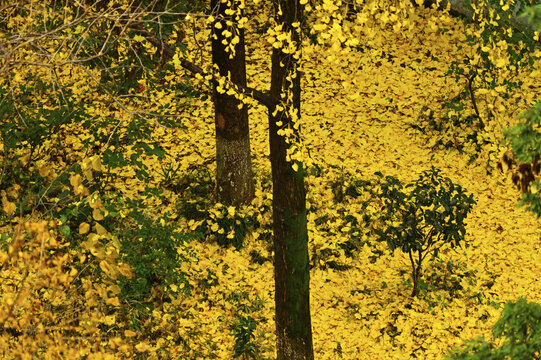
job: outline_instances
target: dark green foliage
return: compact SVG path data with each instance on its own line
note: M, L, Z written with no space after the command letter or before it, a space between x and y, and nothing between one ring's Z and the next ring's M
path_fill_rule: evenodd
M264 336L263 332L256 333L258 322L266 320L259 315L265 308L264 301L258 296L252 299L247 291L231 291L226 300L233 305L238 313L236 319L231 325L231 331L235 340L234 349L234 358L251 359L263 360L265 358L260 354L268 349L262 344L260 339Z
M17 97L11 92L0 89L0 132L4 147L4 151L7 156L14 149L24 149L30 152L30 161L39 158L38 154L45 140L51 137L64 125L80 121L83 114L81 103L74 104L70 99L72 92L70 87L65 86L57 91L52 91L48 88L51 86L40 78L29 75L26 79L26 85L17 87ZM35 100L39 95L50 108L40 107ZM12 80L11 76L8 83Z
M479 119L475 114L464 115L464 105L459 100L468 95L465 91L458 95L450 102L446 104L446 108L456 111L457 113L452 115L446 114L442 116L426 106L423 106L415 122L409 123L409 127L432 139L436 139L433 143L432 148L455 149L462 153L466 152L470 156L472 160L478 157L483 145L489 143L481 136L483 133L479 123ZM471 148L473 151L466 151Z
M210 2L205 0L191 0L186 3L186 5L187 11L193 13L201 12L205 13L205 14L209 12L209 6Z
M471 341L467 341L463 347L452 350L446 356L446 360L501 360L505 359L514 360L536 360L541 359L541 305L537 303L533 302L528 303L525 298L521 298L515 302L510 302L505 305L502 315L493 328L493 342L488 342L483 338L478 338ZM503 340L501 347L495 344Z
M406 184L405 188L412 188L409 193L404 192L404 188L399 180L391 176L386 176L383 181L383 175L379 172L375 174L381 178L381 192L379 196L383 202L381 218L384 227L376 230L378 241L385 241L391 250L399 249L408 254L412 265L412 277L414 285L412 295L417 295L422 263L428 254L437 257L440 249L444 244L453 247L459 246L465 235L465 219L475 203L472 195L466 195L465 190L459 185L453 184L449 178L441 176L439 170L433 167L429 170L422 173L415 183Z
M538 101L533 108L525 112L518 117L524 120L505 131L504 134L506 142L511 145L512 151L520 162L524 165L523 169L529 170L529 176L525 177L522 173L521 185L523 193L519 206L527 206L527 210L532 211L539 219L541 216L541 199L538 192L541 187L541 183L538 178L535 182L532 174L539 171L539 162L541 158L541 133L540 129L541 121L541 101ZM538 30L541 26L541 3L540 5L528 7L524 13L537 27ZM532 172L532 168L537 168L536 171Z
M352 198L357 198L367 191L370 191L371 185L372 185L370 181L356 178L348 174L342 174L340 179L331 182L331 187L334 197L334 201L337 203L341 203L346 201L347 197Z
M528 16L529 20L535 25L537 30L539 31L541 27L541 4L537 4L539 5L527 7L522 14L522 16Z
M448 292L450 297L453 298L458 292L463 291L462 280L466 279L472 286L475 282L473 277L474 273L471 271L467 270L465 263L456 263L451 260L445 261L439 258L435 258L431 265L427 274L426 275L426 281L428 290L444 290Z
M171 68L161 51L157 51L153 54L146 51L142 43L132 40L136 35L140 35L142 30L147 31L166 43L169 39L181 40L170 46L176 51L177 47L184 52L184 46L175 27L181 20L181 14L186 11L186 5L184 1L136 1L129 5L115 4L111 6L103 4L94 5L93 10L99 12L105 12L111 21L95 23L92 18L84 19L81 23L88 33L88 38L67 44L67 48L80 47L80 57L90 59L84 64L101 70L101 86L113 94L127 94L130 90L137 89L139 85L138 81L144 77L148 80L151 71L157 75L157 79L147 83L151 89L157 86L166 91L171 91L177 86L176 82L167 82L162 80L164 72ZM115 41L111 41L108 35L111 29L116 34ZM99 57L92 56L100 52L104 55ZM120 20L114 22L115 17ZM130 13L130 17L124 15Z
M233 337L235 338L234 351L234 358L242 357L245 359L256 359L256 350L255 345L253 342L255 338L256 323L251 316L239 316L235 322L231 326Z
M81 84L66 82L66 74L60 75L62 69L51 64L51 72L62 78L62 82L43 78L38 67L26 66L22 85L0 88L0 137L3 144L0 168L0 189L7 190L16 185L21 187L17 212L24 214L32 210L52 211L54 217L62 220L62 234L74 234L70 230L83 218L72 202L80 201L81 197L61 188L63 184L69 187L69 176L75 173L82 173L77 164L81 160L78 156L90 157L98 155L104 167L103 172L93 172L94 178L83 185L93 193L97 190L101 196L108 191L117 191L110 186L117 175L108 170L132 166L139 180L147 181L148 171L142 160L143 156L155 156L161 160L165 154L151 134L156 123L170 127L180 127L177 104L168 103L146 114L134 114L129 121L119 122L117 115L99 116L86 110L122 112L122 105L128 105L139 80L145 75L147 90L177 91L179 103L184 96L197 96L190 84L181 81L165 82L162 75L173 66L163 62L160 52L149 54L134 38L136 31L129 28L125 31L120 31L112 19L119 14L138 14L132 25L145 24L143 28L166 39L176 36L175 28L185 7L185 1L168 2L138 1L138 8L124 9L119 5L100 1L87 5L93 8L82 11L81 4L72 4L74 13L79 15L77 25L84 29L85 36L73 36L60 27L65 26L65 10L61 2L50 2L47 19L29 31L38 34L45 31L65 39L60 50L78 57L72 61L103 71L99 82L90 80L86 83L97 98L90 108L87 100L74 95ZM55 180L47 179L39 175L35 162L42 159L65 164L64 168L69 173L63 173ZM8 85L22 74L14 71L5 75ZM97 21L95 16L86 16L93 11L107 13ZM17 9L23 13L30 11L24 5ZM79 139L74 144L65 139ZM147 93L136 93L140 99ZM25 161L20 161L21 154L25 154ZM120 48L125 49L126 54L120 54ZM6 34L15 38L19 34ZM175 14L165 14L168 9ZM125 59L119 64L119 58Z
M516 125L504 131L504 134L508 143L510 143L513 153L515 153L518 160L524 163L530 163L541 157L541 100L536 103L534 107L519 115L519 119L524 119Z
M133 301L142 301L150 292L153 286L158 286L163 294L175 295L179 291L188 294L190 290L189 283L184 274L180 269L181 264L187 260L186 255L189 251L186 244L188 238L181 233L176 232L174 226L166 224L164 218L160 221L152 220L139 211L132 213L130 217L135 221L135 225L126 229L120 229L117 234L121 245L120 252L124 261L132 267L135 276L131 278L121 278L122 295L125 299ZM180 290L171 290L171 285L175 286Z
M59 182L50 183L47 179L41 176L36 168L29 168L23 165L19 159L5 159L0 165L0 190L9 190L15 184L20 187L20 191L16 200L17 207L16 214L27 214L34 209L45 211L49 210L48 204L44 200L45 195L51 198L53 197L62 198L60 184Z
M253 250L251 251L250 251L249 255L252 263L256 263L260 265L261 265L268 261L272 261L272 259L268 257L263 256L259 251Z
M537 59L534 50L536 46L532 31L514 31L508 34L506 30L511 27L510 18L511 12L516 10L501 11L502 4L496 1L492 4L498 16L489 23L485 22L481 25L474 21L471 26L481 30L481 38L471 35L467 35L466 42L478 50L476 55L480 56L480 61L473 66L470 58L458 59L451 63L447 75L455 77L457 81L464 79L464 97L456 98L447 103L449 107L458 106L465 108L470 106L478 119L480 128L484 128L484 122L491 114L489 109L481 109L475 96L475 89L494 89L499 86L504 86L510 92L515 89L519 89L522 83L514 79L516 74L521 70L531 67ZM502 40L508 42L505 50L510 62L507 68L513 72L513 76L503 77L497 76L498 68L494 63L488 52L483 50L484 45L490 47ZM518 5L524 6L528 2L522 2Z

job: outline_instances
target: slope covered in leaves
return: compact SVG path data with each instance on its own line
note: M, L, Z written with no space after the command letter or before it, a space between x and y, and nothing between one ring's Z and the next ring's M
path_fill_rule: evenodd
M367 34L361 33L359 43L369 45L340 53L336 48L316 45L306 39L303 87L302 151L308 172L309 231L311 263L311 299L315 354L318 359L439 359L448 348L477 335L488 336L505 302L526 295L529 300L541 302L541 252L539 222L530 214L515 207L520 195L506 175L494 169L504 149L499 145L501 130L514 122L517 115L539 98L541 73L538 66L520 74L523 86L505 99L497 93L485 102L494 106L496 116L487 124L486 141L477 147L467 139L468 129L447 129L447 133L430 132L426 118L442 119L443 105L464 87L444 74L452 60L472 55L464 44L465 27L456 20L442 19L449 31L441 33L423 15L430 11L418 9L413 31L406 38L397 36L389 26ZM91 218L72 230L87 239L84 255L74 251L58 259L52 250L46 267L59 272L55 284L38 284L47 290L32 298L32 287L22 296L15 296L19 287L3 284L2 300L14 297L3 305L0 320L22 329L32 326L33 314L47 313L48 319L59 315L52 310L60 304L93 312L94 316L78 320L89 336L101 336L102 342L70 351L71 359L91 354L96 358L231 358L236 351L249 348L266 358L272 358L274 343L270 173L267 116L262 107L250 107L251 143L257 184L256 197L250 207L235 210L212 201L215 152L213 109L208 95L190 102L188 111L182 112L178 119L186 126L182 129L152 126L152 138L158 141L165 154L162 160L141 157L149 169L150 181L163 189L165 197L144 199L148 212L162 226L171 226L175 231L202 235L178 251L191 260L181 263L186 281L169 283L165 289L152 288L153 310L139 323L135 317L137 306L121 304L116 297L120 292L112 281L131 272L125 265L111 266L118 261L114 230L100 225L107 212L100 199L88 201L93 211ZM409 259L399 251L392 254L385 244L376 242L371 226L380 206L367 186L377 170L408 183L432 165L473 194L477 202L467 221L466 246L454 251L443 249L438 259L428 264L424 272L429 288L416 298L410 298ZM267 89L270 70L268 44L256 33L248 36L248 82L255 87ZM80 144L87 135L83 126L66 132L65 145L70 147L70 161L82 164L83 169L102 170L99 158L87 158ZM121 168L113 181L115 190L129 198L137 198L149 184L138 181L136 169ZM6 332L0 334L0 344L10 357L39 345L16 341L23 335ZM24 260L41 261L38 249L3 272L6 278L24 278ZM53 156L40 160L35 169L47 177L51 168L62 172L68 164L56 163ZM3 194L3 211L15 216L12 205L18 194L16 185ZM26 229L57 246L56 240L49 240L46 223ZM83 179L72 176L70 186L84 195ZM93 285L86 277L105 273L104 280ZM53 299L51 307L40 308L42 297ZM96 273L87 273L86 264L99 267ZM238 245L239 249L222 247L215 242ZM192 289L189 294L176 291L184 286ZM49 356L69 355L52 349ZM55 340L38 337L43 345ZM110 105L99 110L112 113ZM206 39L204 31L194 35ZM166 219L159 220L168 211L171 215ZM54 232L57 224L48 224ZM14 217L13 223L25 221Z
M393 42L393 32L379 33L373 41L377 50L354 51L338 57L333 49L306 46L305 80L303 84L303 138L308 163L313 171L308 180L310 205L309 226L312 257L314 264L311 283L315 350L319 358L379 358L408 359L414 356L427 359L440 358L446 349L477 335L489 336L491 327L500 314L499 305L524 295L537 302L541 299L539 281L540 265L538 224L533 216L515 207L520 196L505 174L488 170L500 158L502 150L496 140L481 149L467 148L462 152L437 146L438 134L427 136L412 128L429 108L440 111L446 100L455 96L460 87L444 75L449 63L458 57L469 56L468 48L458 49L456 45L464 42L464 27L455 21L449 21L450 32L441 35L420 17L409 41ZM384 244L376 244L348 221L344 214L360 217L367 210L354 201L344 203L336 200L336 185L342 183L344 190L357 179L370 179L376 170L409 182L432 165L442 169L444 173L473 193L478 203L468 220L467 247L455 252L448 250L426 270L437 288L418 300L409 298L409 261L398 251L392 256ZM501 140L501 131L539 97L539 69L522 75L524 91L516 91L508 101L518 106L500 106L488 137ZM266 115L258 109L251 111L253 153L259 174L269 172ZM249 79L256 85L264 84L269 69L265 49L253 48L250 57ZM353 258L346 257L338 245L353 239L361 243L359 253ZM272 273L267 273L266 281L257 285L268 299L272 299ZM350 267L342 271L322 267L332 258ZM212 113L208 113L206 127L207 142L212 142ZM458 131L455 142L466 142L465 136ZM211 158L214 150L210 147L204 158ZM272 332L272 324L258 326ZM470 158L472 152L478 158L472 162ZM253 247L248 239L248 251ZM233 258L224 258L229 264ZM378 212L369 206L368 211Z

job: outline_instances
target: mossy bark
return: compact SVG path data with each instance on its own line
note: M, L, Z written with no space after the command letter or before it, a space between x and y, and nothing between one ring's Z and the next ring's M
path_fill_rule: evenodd
M253 198L255 193L251 161L248 114L246 105L239 109L241 102L232 95L228 95L217 91L217 84L214 84L213 92L215 111L216 149L217 172L216 177L216 191L218 200L228 205L238 206L249 203ZM235 1L223 2L219 0L212 0L211 5L216 21L221 23L221 29L213 28L216 36L212 38L212 56L213 64L217 65L221 76L226 77L230 76L231 82L238 85L246 86L246 70L245 53L244 30L239 28L233 29L227 26L226 21L230 20L235 24L233 16L225 14L227 9L234 9L237 5ZM228 43L232 38L226 39L221 31L228 30L239 36L239 41L235 46L234 56L230 57L231 53L227 51L224 42Z
M299 169L295 172L292 168L292 163L287 161L286 154L289 145L284 137L278 134L278 130L285 128L295 129L287 112L270 112L269 119L270 153L273 183L273 218L275 265L275 294L277 345L277 360L310 360L314 358L313 349L309 297L309 265L307 224L305 198L306 198L302 164L297 162ZM297 60L290 54L283 53L280 49L274 49L272 55L271 96L279 100L281 94L291 93L292 97L285 100L289 108L300 114L300 75L297 71ZM291 31L293 40L300 47L300 34L292 27L292 23L300 21L302 7L297 0L273 0L277 16L277 22L282 24L282 31L287 32Z

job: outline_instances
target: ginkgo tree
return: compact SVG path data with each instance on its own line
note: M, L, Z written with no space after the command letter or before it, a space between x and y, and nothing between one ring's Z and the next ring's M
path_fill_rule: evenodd
M313 352L309 298L309 273L308 240L303 167L295 147L299 124L301 96L299 65L301 41L302 7L298 0L273 1L276 25L273 30L275 34L273 41L271 84L270 92L264 95L263 100L269 111L269 132L270 150L273 184L273 223L275 263L275 290L277 347L278 359L313 359ZM252 90L249 94L259 94ZM218 117L216 126L220 126ZM229 30L223 29L222 34ZM244 84L233 83L236 86Z

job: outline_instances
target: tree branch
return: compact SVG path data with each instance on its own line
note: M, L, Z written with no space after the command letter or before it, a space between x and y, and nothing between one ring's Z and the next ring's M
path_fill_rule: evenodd
M162 56L166 56L166 61L172 58L175 54L175 50L170 47L170 46L150 32L144 29L138 24L131 24L128 26L142 36L159 50L162 54ZM244 95L246 95L256 100L263 105L267 107L270 111L274 111L279 102L276 98L272 97L269 92L263 92L253 88L233 83L237 89ZM187 70L195 74L201 74L204 78L207 74L202 68L187 60L181 58L181 66ZM212 74L212 82L218 82L218 79Z

